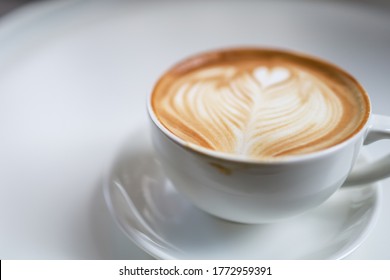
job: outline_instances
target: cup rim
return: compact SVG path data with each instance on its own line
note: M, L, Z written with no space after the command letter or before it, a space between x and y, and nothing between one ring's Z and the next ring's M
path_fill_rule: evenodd
M152 91L149 92L147 100L147 108L148 114L154 125L171 141L185 149L195 153L212 159L244 164L280 164L296 162L302 162L319 158L335 152L339 150L353 142L363 133L364 129L368 124L372 114L371 102L367 92L357 79L339 66L321 58L296 51L278 48L269 48L248 46L250 47L241 47L223 48L200 52L181 60L162 73L157 81L154 85ZM292 155L272 158L264 158L248 157L224 152L216 151L188 142L175 135L160 122L153 109L152 104L152 98L158 85L167 74L192 60L202 57L224 52L233 52L237 51L276 52L315 61L333 69L351 81L356 86L363 98L367 109L360 125L349 137L341 142L326 148L316 151L303 154Z

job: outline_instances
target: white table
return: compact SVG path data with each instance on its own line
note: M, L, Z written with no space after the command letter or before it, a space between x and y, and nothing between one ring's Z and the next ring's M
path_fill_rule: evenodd
M26 6L3 18L0 25L0 259L139 259L150 258L132 243L118 230L108 213L101 194L102 178L115 153L134 125L146 120L145 97L160 74L175 61L197 51L230 45L257 44L290 48L310 53L333 61L355 75L371 94L374 112L390 115L389 75L390 71L390 10L363 5L329 3L317 1L313 3L289 2L196 2L89 1L71 0L42 2ZM366 241L348 259L390 259L390 179L383 180L382 210L376 226ZM390 141L383 141L367 148L374 159L390 151ZM266 29L262 23L277 20L272 29Z

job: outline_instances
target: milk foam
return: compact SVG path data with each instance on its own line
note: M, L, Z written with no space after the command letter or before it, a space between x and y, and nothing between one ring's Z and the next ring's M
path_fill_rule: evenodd
M348 137L355 130L361 114L357 99L343 96L329 81L297 65L283 63L272 65L260 61L256 63L234 63L218 65L212 65L194 70L174 79L165 87L160 99L155 103L154 108L159 119L171 132L188 142L211 149L244 157L271 158L313 152L333 145Z

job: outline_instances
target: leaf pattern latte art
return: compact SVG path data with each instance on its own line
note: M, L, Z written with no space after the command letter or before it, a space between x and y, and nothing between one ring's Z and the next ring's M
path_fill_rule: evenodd
M245 67L237 67L233 65L217 65L195 70L177 78L166 87L155 108L156 113L161 122L174 134L186 141L212 150L239 155L244 157L271 158L313 152L334 145L349 136L357 125L346 120L346 114L352 115L351 108L359 106L349 104L354 101L341 96L334 88L317 76L298 67L257 65Z

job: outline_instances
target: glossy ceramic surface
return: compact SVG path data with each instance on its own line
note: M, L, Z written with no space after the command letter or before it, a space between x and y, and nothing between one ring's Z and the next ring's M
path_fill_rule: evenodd
M120 151L111 171L107 175L104 187L105 200L114 219L121 230L141 248L156 258L167 259L337 259L345 257L360 245L374 226L378 214L380 193L378 184L373 184L362 187L345 187L340 190L321 206L305 214L279 223L259 225L248 225L230 222L212 216L198 209L176 191L172 184L164 175L160 162L155 158L147 132L143 129L133 131L128 141ZM365 159L361 157L359 162L364 163Z
M199 51L227 46L259 45L292 49L321 57L339 65L353 74L364 85L372 100L373 111L379 114L390 115L390 98L387 74L390 70L390 9L375 6L374 1L302 1L222 1L187 1L58 0L54 1L38 1L1 18L0 29L0 259L141 259L150 258L123 234L113 222L102 196L103 174L123 142L139 124L147 121L145 98L162 72L178 60ZM382 183L383 202L377 223L364 243L346 258L351 259L390 259L390 178ZM367 147L368 154L374 159L382 157L390 148L390 141L382 141ZM332 226L334 232L326 236L326 240L334 240L340 231ZM130 173L140 172L142 158ZM273 19L280 20L270 31L268 23ZM334 216L326 214L323 218L330 223ZM350 218L337 220L351 226ZM350 209L348 199L343 209ZM316 223L321 215L310 219ZM142 194L138 185L132 185Z

